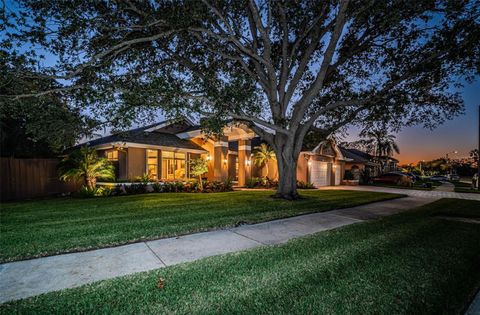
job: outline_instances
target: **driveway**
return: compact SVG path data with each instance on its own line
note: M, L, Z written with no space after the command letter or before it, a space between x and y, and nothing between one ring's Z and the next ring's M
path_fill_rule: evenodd
M404 189L398 188L393 188L373 186L349 186L342 185L338 186L330 186L318 188L329 190L333 189L350 190L355 190L377 192L383 192L390 193L403 194L407 195L411 197L428 198L432 199L447 198L454 198L480 201L480 194L472 193L459 193L450 191L434 190L430 191L426 190Z

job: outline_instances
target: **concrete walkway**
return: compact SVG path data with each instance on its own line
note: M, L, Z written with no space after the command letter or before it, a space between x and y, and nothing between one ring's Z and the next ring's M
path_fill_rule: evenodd
M329 186L320 188L318 189L325 190L323 189L329 190L333 189L352 190L394 193L407 195L411 197L428 198L436 199L443 198L454 198L480 201L480 194L474 193L461 193L446 191L430 190L422 190L408 189L394 188L374 186L361 186Z
M446 181L442 182L441 181L441 185L436 187L434 190L436 191L453 192L454 192L455 186L455 185L449 182L444 182Z
M266 245L284 243L294 238L303 236L393 214L426 204L435 200L427 198L408 197L349 208L299 216L229 229L188 235L84 252L60 255L8 263L0 265L0 303L32 296L47 292L70 288L97 281L196 260L204 257L228 253Z

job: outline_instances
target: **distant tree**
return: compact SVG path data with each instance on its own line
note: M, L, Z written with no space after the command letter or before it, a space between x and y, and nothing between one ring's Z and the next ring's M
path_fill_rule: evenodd
M269 169L268 165L269 161L274 161L276 160L276 156L274 150L267 144L263 143L259 146L256 146L253 151L253 154L254 162L257 166L262 167L266 167L266 173L265 177L269 178L268 177L269 173Z
M451 91L451 85L460 83L459 77L472 80L479 71L479 22L480 2L476 0L455 1L449 0L317 0L309 1L223 0L93 1L83 0L65 1L19 0L16 12L4 11L4 27L14 37L6 37L5 48L25 47L24 43L39 45L59 58L55 67L38 67L43 76L60 80L61 86L54 91L70 94L72 99L101 116L108 116L114 124L126 124L140 116L162 108L170 117L187 113L205 116L203 128L219 132L230 119L246 123L272 147L276 154L279 174L278 197L296 199L296 166L306 133L314 128L327 135L352 123L368 129L382 121L397 129L405 125L421 124L432 127L462 112L463 102L459 94ZM31 55L37 64L40 57Z
M479 153L479 149L474 149L470 151L469 154L473 161L477 162L478 164L480 156Z
M207 172L208 172L208 164L206 160L202 158L198 158L190 161L190 173L194 176L198 177L199 189L203 191L202 175Z
M115 173L114 166L105 158L99 157L95 149L86 147L81 148L73 151L63 159L59 166L60 179L65 181L70 180L78 181L82 180L85 186L88 190L92 190L96 187L96 183L98 178L111 180L115 179Z

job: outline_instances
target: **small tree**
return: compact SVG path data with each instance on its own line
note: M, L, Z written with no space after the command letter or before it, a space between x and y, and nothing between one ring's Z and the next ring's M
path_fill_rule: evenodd
M276 159L275 153L273 149L263 142L260 146L256 146L253 153L254 155L254 161L256 165L260 167L265 166L266 166L266 177L268 178L269 171L268 166L269 161L271 160L275 161Z
M207 162L205 159L201 158L197 158L190 161L190 173L195 176L198 177L199 186L200 190L203 190L203 185L201 176L208 171L208 167Z
M95 188L96 184L97 178L112 179L116 178L113 165L106 159L98 156L96 150L88 147L83 147L74 151L62 160L59 166L60 179L65 181L70 180L83 180L85 186L90 190Z

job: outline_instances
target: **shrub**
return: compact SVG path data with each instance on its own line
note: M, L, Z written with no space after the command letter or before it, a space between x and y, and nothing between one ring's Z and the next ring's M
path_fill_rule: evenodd
M228 178L224 180L223 185L223 190L226 191L232 191L233 189L233 178L229 177Z
M300 189L315 189L316 187L311 183L301 181L297 181L297 188Z
M401 176L397 184L397 185L407 187L411 187L413 184L412 179L410 177L406 176Z
M98 188L96 187L90 188L86 186L82 186L79 191L79 196L82 198L92 198L96 196L98 192Z
M247 188L253 188L257 187L258 183L258 178L253 177L246 179L246 184L245 184Z
M354 175L353 174L350 170L346 170L344 176L344 178L342 179L347 180L352 180L354 179Z
M153 184L152 187L153 191L157 193L162 192L162 184L158 182L157 182Z
M129 185L124 185L125 192L128 194L141 194L146 192L146 185L142 183L136 184L133 183Z

